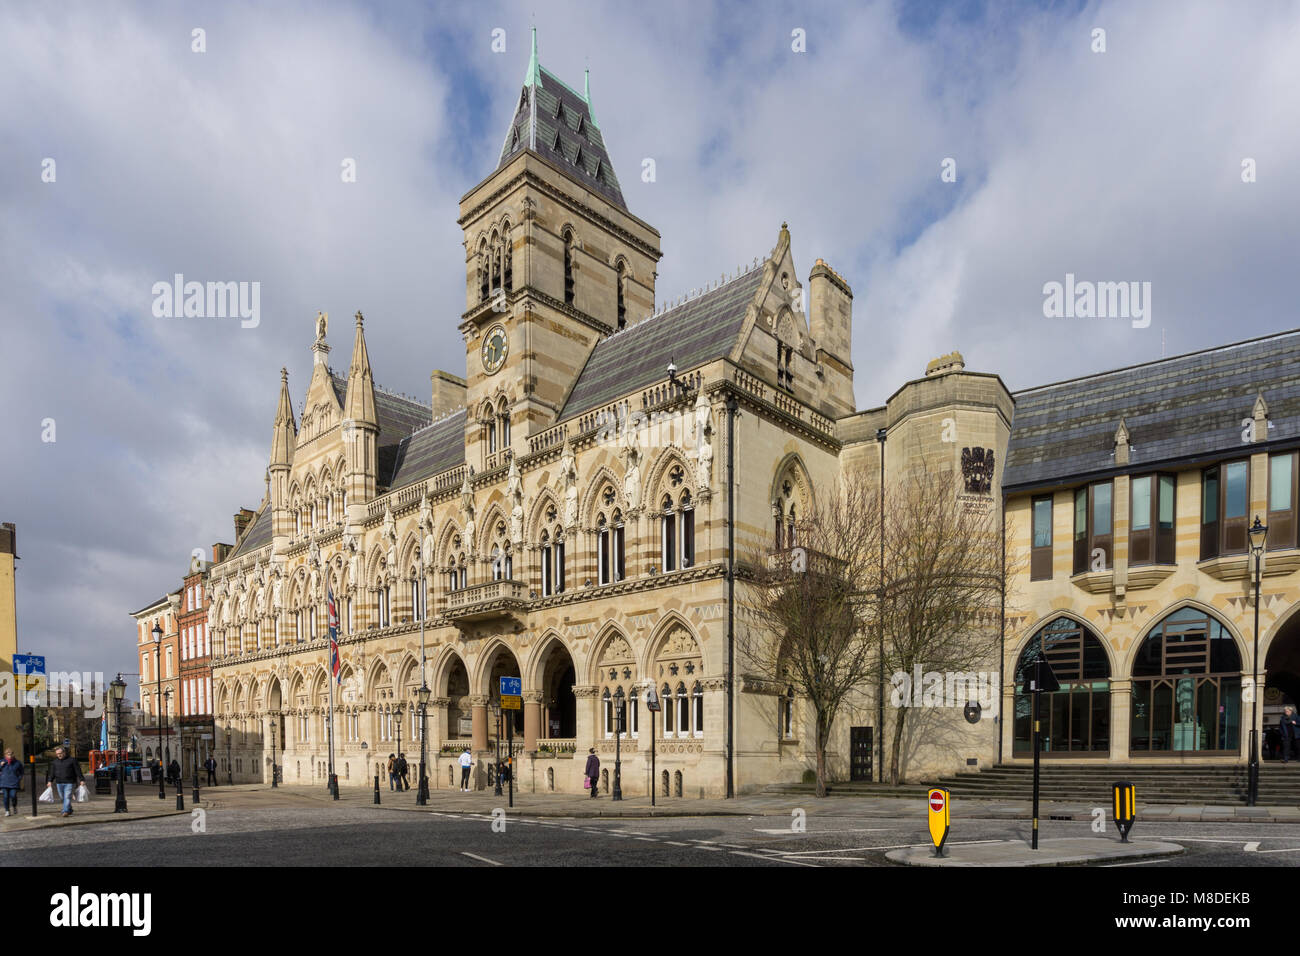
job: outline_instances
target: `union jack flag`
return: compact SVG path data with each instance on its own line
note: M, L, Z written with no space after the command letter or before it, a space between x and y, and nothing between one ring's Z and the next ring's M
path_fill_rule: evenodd
M338 642L337 643L338 621L335 599L332 590L332 584L327 587L328 609L328 626L330 646L331 674L341 685L341 666Z

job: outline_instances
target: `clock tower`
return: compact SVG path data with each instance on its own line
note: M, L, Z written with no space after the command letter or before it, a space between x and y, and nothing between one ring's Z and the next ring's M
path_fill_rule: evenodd
M530 61L495 171L459 201L466 256L466 307L460 327L467 346L466 462L480 472L506 466L506 448L522 453L529 437L555 424L574 383L598 341L650 315L654 311L656 266L661 255L659 232L628 212L591 104L589 78L581 95L539 64L535 28Z

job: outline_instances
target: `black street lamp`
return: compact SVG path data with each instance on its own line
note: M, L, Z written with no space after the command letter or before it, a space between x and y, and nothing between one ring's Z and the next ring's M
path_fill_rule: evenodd
M422 806L427 804L429 797L428 779L426 773L426 757L427 747L426 743L427 729L427 706L432 694L426 683L422 683L417 693L420 711L420 741L421 745L419 769L419 775L416 804Z
M232 732L228 727L226 732L227 754L228 785L233 786L233 776L231 754Z
M122 740L121 707L126 685L120 672L110 686L115 709L118 739L117 769L118 783L114 813L124 813L128 811L124 790L124 779L125 765L122 755Z
M400 761L403 759L401 747L402 713L402 706L400 702L395 705L395 720L397 732L396 737L397 756L398 762L397 767L400 768ZM402 778L399 771L396 783L399 791L402 789Z
M155 648L156 680L156 694L154 704L154 718L155 744L157 744L159 735L162 699L161 686L161 641L163 634L162 630L157 622L151 631ZM159 799L165 799L164 774L160 771L158 775L159 789ZM159 749L159 768L162 769L161 749Z
M1258 798L1259 776L1258 717L1259 676L1258 672L1259 636L1259 609L1261 582L1262 560L1267 534L1267 527L1261 524L1260 519L1256 514L1253 525L1248 530L1251 552L1254 557L1254 636L1252 696L1252 726L1249 743L1250 753L1248 768L1248 806L1255 806Z
M611 797L612 801L622 801L621 780L621 737L624 729L625 713L625 702L621 686L616 693L614 700L615 737L616 741L616 756L613 787Z
M272 788L277 788L278 772L276 757L277 744L276 743L276 725L278 721L278 715L272 714L270 718L271 744L272 768L272 777L271 784Z
M502 711L499 700L492 700L492 712L494 716L496 725L496 732L494 744L495 756L495 763L494 768L495 782L494 795L499 796L503 795L501 780L501 769L500 742L502 727Z

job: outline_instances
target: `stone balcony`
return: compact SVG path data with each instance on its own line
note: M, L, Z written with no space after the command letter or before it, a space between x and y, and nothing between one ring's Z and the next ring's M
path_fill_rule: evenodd
M527 585L521 582L512 580L498 580L448 593L444 616L453 621L479 621L508 616L526 609L530 602Z

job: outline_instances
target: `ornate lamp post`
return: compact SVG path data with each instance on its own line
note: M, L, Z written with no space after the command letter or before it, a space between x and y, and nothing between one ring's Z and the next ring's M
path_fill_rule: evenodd
M278 715L274 713L270 715L271 745L272 767L272 777L271 784L272 788L277 788L278 770L276 759L277 744L276 743L276 725L278 721Z
M161 641L163 633L160 625L156 622L151 632L155 649L155 659L157 679L156 684L157 689L154 704L155 728L155 745L157 742L158 732L160 728L161 706L162 701L161 686ZM159 789L159 799L165 799L164 775L161 771L158 775ZM159 755L159 767L162 768L161 749Z
M233 786L233 776L231 754L232 732L228 727L226 732L227 754L228 784Z
M121 707L126 685L120 672L110 686L115 709L118 740L118 752L117 757L118 781L114 813L124 813L128 810L124 792L124 762L122 754L122 740Z
M1252 726L1249 743L1250 753L1248 767L1248 806L1256 806L1259 783L1258 710L1259 682L1258 656L1259 652L1259 609L1261 582L1262 560L1267 534L1267 527L1260 522L1260 518L1256 514L1253 525L1248 530L1251 554L1254 558L1254 635L1252 697Z
M620 686L614 698L614 713L616 748L616 756L613 787L611 797L613 801L622 801L621 780L621 737L624 729L625 713L625 700Z
M419 775L416 804L422 806L427 804L429 796L428 779L426 775L426 757L427 747L426 743L427 729L427 707L431 694L427 684L423 683L418 692L418 699L420 711L420 741L421 745L419 769Z
M399 762L402 758L401 743L402 717L403 719L402 706L402 702L399 701L395 706L394 722L395 722L397 731L396 742L397 752ZM400 773L397 780L397 789L402 790L402 781Z

